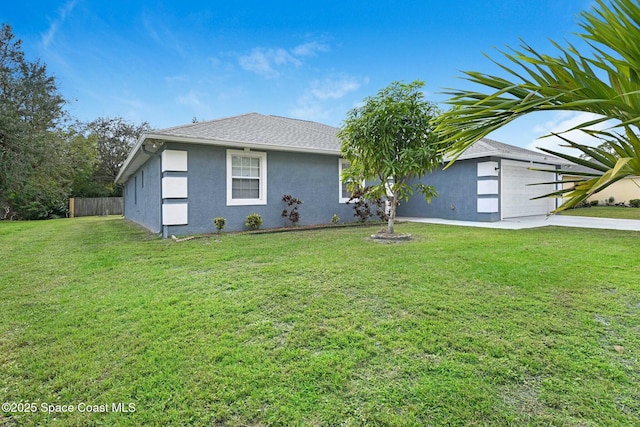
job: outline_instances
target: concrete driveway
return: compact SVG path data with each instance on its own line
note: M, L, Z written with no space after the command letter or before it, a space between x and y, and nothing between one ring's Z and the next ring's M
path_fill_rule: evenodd
M399 217L396 220L401 221L440 224L499 229L522 229L552 226L622 230L640 231L640 220L633 220L598 218L555 215L550 216L536 216L512 218L496 222L486 222L458 221L433 218Z

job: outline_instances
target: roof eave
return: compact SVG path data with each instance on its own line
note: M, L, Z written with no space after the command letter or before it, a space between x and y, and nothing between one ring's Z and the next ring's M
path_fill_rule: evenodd
M340 149L327 149L303 147L295 147L283 145L264 144L253 142L222 140L216 139L187 137L157 133L146 133L141 136L125 161L118 174L115 181L117 183L124 183L129 178L131 174L128 170L140 156L144 156L142 164L151 156L145 153L142 148L146 140L150 140L166 142L173 142L202 145L221 146L233 148L246 148L260 150L280 151L332 155L340 155Z
M125 182L131 174L126 174L132 162L139 152L143 155L148 157L150 156L142 152L141 148L146 138L146 134L142 134L138 139L132 150L130 152L125 161L120 169L118 174L115 179L115 184L120 184ZM142 163L146 162L146 160Z
M512 153L500 153L493 151L488 151L465 156L464 154L460 156L457 160L468 160L489 157L495 157L504 159L509 160L514 160L530 162L544 164L554 165L558 165L567 164L563 159L557 158L540 158L532 156L518 154ZM452 160L451 158L447 158L443 161L448 162Z
M340 149L329 149L306 147L299 147L266 143L217 139L187 137L163 134L149 134L149 138L154 139L161 140L165 142L171 142L186 143L204 145L222 146L236 148L243 148L258 149L274 151L280 151L324 154L335 155L340 153Z

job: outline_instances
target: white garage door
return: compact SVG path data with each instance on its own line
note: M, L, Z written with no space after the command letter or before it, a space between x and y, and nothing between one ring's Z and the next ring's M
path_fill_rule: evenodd
M549 165L533 164L522 162L503 160L501 164L500 175L501 173L501 215L503 219L506 218L547 214L555 208L556 198L547 198L531 200L531 198L547 194L555 190L554 184L529 186L530 184L553 181L555 178L555 174L529 170L528 167L550 169Z

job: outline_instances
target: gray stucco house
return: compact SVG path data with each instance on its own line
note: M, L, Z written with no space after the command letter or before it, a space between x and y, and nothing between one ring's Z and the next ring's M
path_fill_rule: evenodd
M344 221L354 221L353 208L346 204L350 196L340 181L341 172L347 164L340 156L340 141L336 136L337 128L309 121L251 113L215 120L185 125L143 134L138 140L122 167L115 182L124 184L124 216L164 236L215 232L213 218L220 216L227 219L226 231L243 230L246 216L255 212L263 217L263 228L281 227L286 224L281 214L284 208L283 195L295 196L305 202L299 207L301 225L329 223L334 213ZM528 200L534 196L549 192L547 187L526 187L529 183L551 181L549 174L528 170L530 166L556 167L559 159L494 141L483 139L470 148L451 168L427 175L422 181L436 186L440 196L429 204L419 195L398 207L398 216L431 217L477 221L496 221L509 217L547 213L555 208L554 199Z
M344 221L353 220L353 208L345 204L349 198L340 182L340 173L344 163L340 158L340 141L336 136L337 128L313 122L252 113L243 115L181 126L143 134L138 140L119 172L116 182L124 184L124 216L163 236L215 232L213 218L220 216L227 219L225 231L243 230L246 216L255 212L263 217L263 228L281 227L286 224L281 214L285 206L281 199L286 194L301 199L304 203L299 207L300 225L329 223L334 213Z
M467 150L447 170L439 169L419 180L434 186L440 195L429 204L421 197L415 197L398 207L398 216L409 217L430 217L457 220L490 222L519 217L548 214L560 204L560 199L550 198L532 199L558 190L555 184L537 184L556 181L559 175L530 169L557 170L560 174L560 166L569 163L557 157L484 138L477 142Z

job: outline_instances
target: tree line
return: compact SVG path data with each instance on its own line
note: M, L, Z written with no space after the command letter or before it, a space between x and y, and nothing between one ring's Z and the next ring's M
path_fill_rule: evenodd
M128 153L141 133L152 130L147 122L136 124L119 117L101 117L89 122L80 122L69 115L65 108L69 103L60 92L53 76L48 73L46 65L40 62L27 60L20 40L16 38L10 25L3 23L0 32L0 219L43 219L67 216L68 210L68 198L73 197L109 197L122 195L122 188L113 182Z

